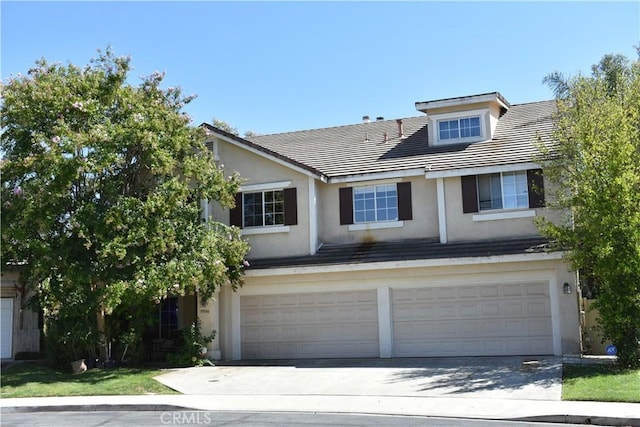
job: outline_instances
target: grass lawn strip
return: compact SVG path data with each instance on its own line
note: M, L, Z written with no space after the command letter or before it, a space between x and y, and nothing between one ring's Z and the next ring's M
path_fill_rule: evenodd
M169 394L181 394L152 379L161 374L159 370L129 368L105 369L92 369L80 374L75 374L58 371L38 364L20 364L3 370L0 381L0 397L5 398L67 396L118 395Z
M594 365L564 365L563 372L562 400L622 402L640 403L640 369L622 369L614 366Z

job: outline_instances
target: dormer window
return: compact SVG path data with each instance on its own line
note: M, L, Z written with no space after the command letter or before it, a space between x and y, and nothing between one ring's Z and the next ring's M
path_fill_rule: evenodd
M428 115L430 122L428 126L428 132L429 144L434 146L461 143L472 143L491 140L493 136L500 117L510 108L510 104L497 92L493 92L471 96L442 99L416 103L416 109Z
M475 116L449 120L442 120L438 122L439 140L453 140L471 138L480 137L482 133L481 131L480 116Z

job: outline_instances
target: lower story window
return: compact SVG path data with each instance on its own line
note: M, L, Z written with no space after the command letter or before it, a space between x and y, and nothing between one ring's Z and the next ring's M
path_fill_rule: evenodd
M284 217L284 194L283 190L277 190L275 191L268 191L249 193L243 193L243 219L244 227L254 227L278 225L283 225L285 220Z
M478 175L478 201L480 210L505 209L525 208L529 207L529 200L527 179L527 175L526 171L519 171L515 172L509 172Z
M371 222L394 221L398 221L398 205L397 188L395 184L389 184L387 185L381 185L355 188L353 189L354 213L354 223L360 223Z
M178 328L178 301L177 297L168 297L161 302L160 309L160 319L159 326L161 338L171 338Z

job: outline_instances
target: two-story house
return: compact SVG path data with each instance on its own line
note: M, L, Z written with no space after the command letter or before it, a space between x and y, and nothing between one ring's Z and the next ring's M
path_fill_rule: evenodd
M223 286L215 300L199 306L198 316L205 328L219 331L208 355L225 359L349 357L403 357L567 354L581 351L575 274L562 260L561 252L551 252L533 224L536 216L556 214L545 208L545 180L536 161L540 144L550 144L555 101L510 105L498 92L416 103L419 116L394 120L379 118L352 125L252 137L244 139L208 125L208 143L221 167L230 173L236 171L246 178L232 210L223 210L214 202L203 204L205 215L240 227L251 248L244 286L235 291Z

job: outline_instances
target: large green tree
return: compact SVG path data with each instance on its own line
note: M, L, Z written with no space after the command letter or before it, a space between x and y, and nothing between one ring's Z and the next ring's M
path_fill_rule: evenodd
M558 109L555 118L555 138L558 144L546 156L545 174L553 183L556 190L556 206L571 213L563 223L542 222L542 230L567 250L567 257L580 274L582 283L593 283L597 293L595 305L599 311L603 335L612 341L619 349L619 359L624 365L640 365L640 61L631 61L622 55L606 55L599 63L593 66L591 75L568 77L556 72L546 77L545 81L556 92Z
M135 86L127 82L130 66L129 58L117 57L108 49L84 67L56 64L41 60L24 76L18 75L3 82L0 114L2 161L2 262L21 263L24 282L33 286L39 302L51 319L62 325L65 318L91 317L83 324L74 326L96 332L90 335L105 358L109 329L109 315L122 306L135 307L147 301L158 301L170 294L179 295L196 292L206 300L222 284L240 285L247 246L236 229L200 218L201 200L217 200L224 206L232 205L239 183L238 176L225 177L204 145L204 135L201 129L190 126L190 118L181 110L193 97L184 96L178 88L162 89L163 73L154 73Z

